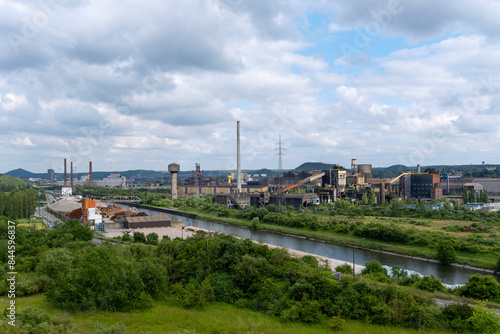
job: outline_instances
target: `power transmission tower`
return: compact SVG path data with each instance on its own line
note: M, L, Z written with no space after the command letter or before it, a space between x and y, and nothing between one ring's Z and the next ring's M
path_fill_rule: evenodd
M277 145L278 147L274 149L278 151L279 152L275 154L278 155L279 159L278 168L278 188L280 193L278 195L278 204L280 212L281 212L281 207L283 203L283 195L280 191L285 188L284 187L284 178L283 173L282 156L287 155L282 152L287 150L282 146L286 146L286 144L281 141L281 133L279 136L279 142L274 145Z

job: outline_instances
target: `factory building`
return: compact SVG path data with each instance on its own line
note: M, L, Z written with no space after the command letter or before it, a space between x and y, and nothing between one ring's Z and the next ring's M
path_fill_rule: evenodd
M324 187L327 186L333 186L338 189L339 192L344 192L347 186L347 173L342 167L338 166L334 166L334 168L330 170L324 171L325 175L322 178L322 184Z
M483 189L484 190L491 194L496 194L500 193L500 179L496 178L473 178L470 183L477 183L481 185Z
M102 180L92 180L92 186L99 187L106 187L110 188L119 187L125 188L127 186L126 177L119 174L110 174ZM78 179L73 179L73 185L81 185L81 186L90 184L90 175L85 175ZM64 181L60 181L56 183L59 185L64 185Z
M55 173L54 169L48 169L48 183L50 184L54 184L55 180Z
M426 198L435 199L439 197L443 196L443 190L440 184L440 175L439 171L428 171L425 173L410 173L403 175L400 179L400 186L401 196L404 198L410 198L421 199Z

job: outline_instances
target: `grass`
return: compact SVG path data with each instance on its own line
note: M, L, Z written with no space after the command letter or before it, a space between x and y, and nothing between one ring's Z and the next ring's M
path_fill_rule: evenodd
M8 175L0 174L0 185L5 186L22 187L26 187L27 185L28 184L24 181L12 176Z
M24 219L18 219L17 221L20 226L26 226L24 227L31 226L35 226L40 229L46 227L41 218L37 218L36 220Z
M196 333L246 333L250 332L257 333L281 334L290 333L312 334L319 333L332 333L326 323L313 325L301 323L284 323L279 318L265 315L259 312L246 309L241 309L231 305L219 303L210 304L203 310L188 310L174 305L168 302L157 302L155 307L149 310L131 313L113 312L66 312L53 307L43 299L43 295L39 294L35 296L16 298L16 306L18 311L30 306L34 308L45 310L53 319L69 319L74 325L76 333L88 333L94 331L96 323L109 326L121 323L125 325L128 333L184 333L184 330L190 330ZM344 330L336 333L372 333L376 334L419 333L419 331L396 327L386 327L351 321L347 321ZM0 300L0 310L4 309L10 301L3 296ZM426 331L426 333L439 333L442 331Z

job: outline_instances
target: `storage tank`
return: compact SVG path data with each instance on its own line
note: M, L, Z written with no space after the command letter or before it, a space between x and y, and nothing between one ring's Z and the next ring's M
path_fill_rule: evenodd
M370 164L359 164L358 167L358 172L364 174L366 179L373 178L372 167L372 165Z

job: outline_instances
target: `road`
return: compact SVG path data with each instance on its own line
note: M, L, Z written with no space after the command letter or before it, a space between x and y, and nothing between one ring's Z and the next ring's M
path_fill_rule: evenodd
M53 225L55 225L56 222L59 221L58 219L46 211L46 207L38 207L36 210L37 215L41 217L48 226Z

